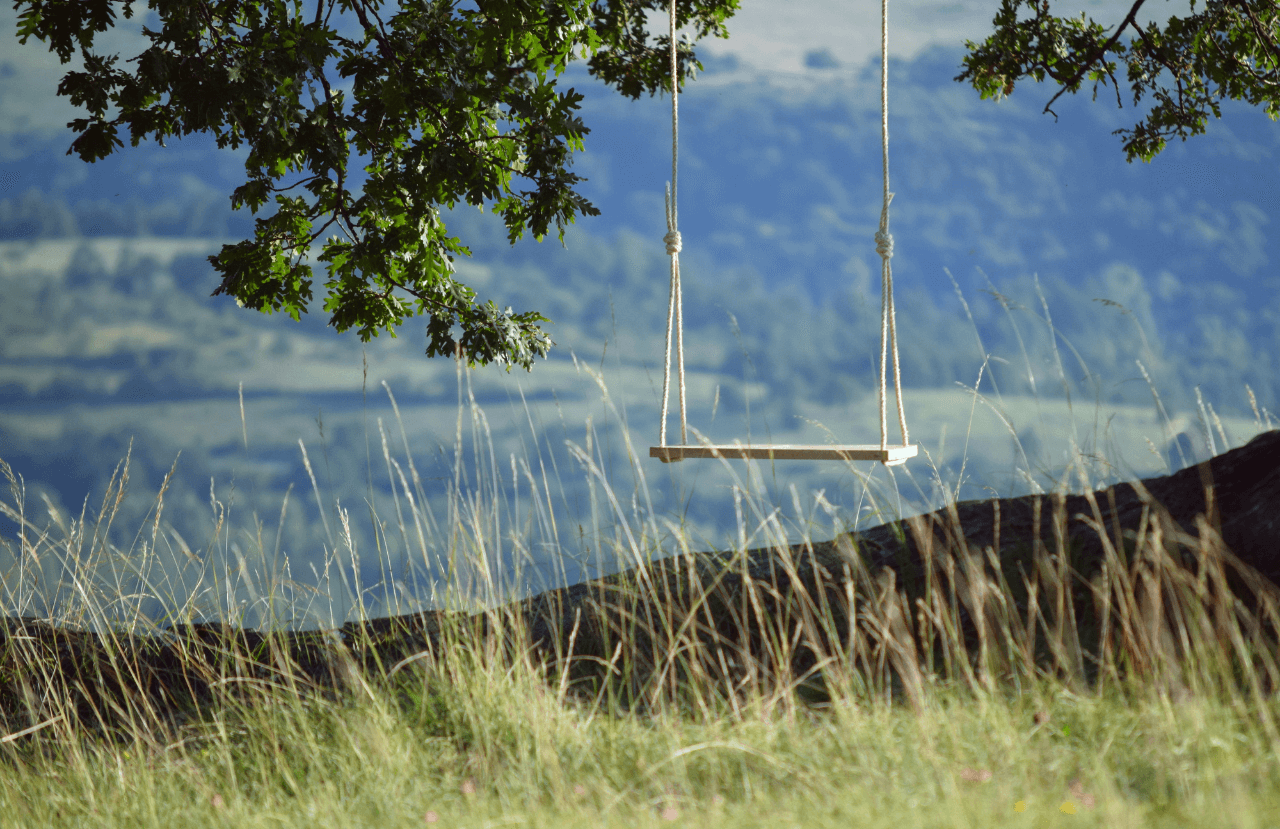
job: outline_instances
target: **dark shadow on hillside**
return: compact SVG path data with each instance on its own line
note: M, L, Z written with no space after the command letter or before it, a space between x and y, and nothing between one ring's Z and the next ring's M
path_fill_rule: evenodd
M329 696L409 667L427 670L453 648L496 642L503 659L531 656L555 681L588 699L617 692L628 706L687 679L722 688L726 697L773 676L822 696L825 676L879 673L884 686L915 703L933 674L990 684L1033 671L1081 688L1125 670L1186 691L1170 671L1208 638L1217 642L1232 670L1268 695L1280 684L1274 657L1280 605L1280 430L1261 434L1245 446L1173 474L1079 495L1032 496L960 503L925 515L812 545L678 556L482 613L432 612L350 623L335 631L265 633L206 624L171 627L154 637L117 636L54 628L40 618L9 619L0 624L0 709L9 735L59 716L95 730L143 722L162 725L185 722L245 682Z

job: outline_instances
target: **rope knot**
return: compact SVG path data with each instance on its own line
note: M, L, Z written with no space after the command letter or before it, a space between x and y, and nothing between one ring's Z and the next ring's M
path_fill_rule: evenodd
M672 230L664 235L663 240L666 246L666 251L668 255L677 255L682 249L682 244L681 235L678 231Z
M884 259L892 258L894 245L892 234L884 230L878 230L875 235L876 249L879 255Z

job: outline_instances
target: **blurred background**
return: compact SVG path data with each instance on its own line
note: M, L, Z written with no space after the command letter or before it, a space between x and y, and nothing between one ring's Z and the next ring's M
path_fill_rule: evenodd
M574 167L601 216L578 221L564 241L507 243L501 221L473 209L454 210L447 224L474 253L457 270L483 301L544 313L557 347L529 373L426 359L423 319L368 344L332 332L321 309L299 322L244 310L220 296L207 256L252 234L252 215L229 210L229 192L243 180L244 151L221 151L203 137L126 149L92 166L66 155L74 109L53 93L65 68L37 45L0 39L0 456L20 478L26 520L56 535L99 514L118 465L129 456L127 493L105 535L122 551L165 550L178 570L217 557L230 567L276 569L323 592L339 550L342 575L373 614L437 603L450 537L489 538L482 557L517 592L528 593L627 566L619 551L644 533L658 553L764 544L769 531L818 539L962 500L1091 486L1168 472L1242 444L1276 422L1280 311L1274 219L1280 206L1280 130L1258 110L1230 103L1204 136L1172 144L1150 164L1126 164L1116 129L1134 125L1141 110L1117 109L1113 92L1059 99L1057 120L1041 111L1056 89L1028 84L998 104L957 83L965 40L985 37L997 4L913 2L891 8L890 115L895 285L905 411L920 457L891 471L876 464L661 462L647 458L658 434L667 289L662 193L670 172L670 100L627 101L574 67L562 82L586 94L581 116L591 131ZM879 261L872 242L880 211L878 3L812 1L746 4L724 39L698 47L706 70L681 96L679 201L690 423L713 441L878 443ZM0 569L15 566L17 523L0 515ZM1076 4L1102 22L1118 22L1129 3ZM292 624L340 622L351 606L338 603ZM136 55L139 36L115 31L115 49ZM1186 13L1185 2L1148 8L1156 16ZM2 8L0 30L15 31L15 12ZM156 525L156 497L172 470Z

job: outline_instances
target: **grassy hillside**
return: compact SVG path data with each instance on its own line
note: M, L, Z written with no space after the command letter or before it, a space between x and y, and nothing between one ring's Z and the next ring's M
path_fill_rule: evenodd
M710 826L1140 826L1269 827L1279 809L1280 590L1263 584L1247 606L1227 592L1229 565L1213 541L1145 531L1134 549L1111 553L1104 579L1078 584L1057 550L1038 548L1015 573L977 574L958 549L938 549L937 583L917 608L906 609L884 580L859 569L845 596L796 595L777 617L759 617L750 581L738 614L764 626L759 641L707 638L694 595L689 616L650 599L645 558L696 546L675 516L658 513L644 497L627 499L628 476L601 472L599 447L589 441L574 447L602 522L597 559L641 568L633 592L610 593L612 659L573 662L558 650L535 647L520 615L495 606L530 584L510 560L536 564L544 546L575 531L557 518L551 481L534 457L517 461L517 476L535 495L526 506L502 493L504 469L494 458L455 459L447 510L435 515L409 456L386 460L401 487L388 510L367 516L378 529L380 584L355 567L351 527L366 514L339 509L318 583L307 585L268 525L235 541L219 526L209 547L182 548L166 525L166 490L127 550L107 542L126 474L122 467L100 513L29 524L16 477L0 509L24 528L1 542L9 561L3 584L15 615L48 616L55 627L11 620L0 633L0 810L20 826L422 825L625 826L696 822ZM400 603L393 538L412 550L437 606L468 611L493 608L465 623L443 615L437 634L394 664L369 657L374 627L348 625L340 636L319 637L306 665L280 634L247 643L233 629L248 624L276 628L413 610L411 594ZM848 526L821 494L792 504L800 522L743 478L732 491L738 537L723 560L731 571L748 547L782 547L790 534L821 539ZM896 495L859 473L870 514L892 511ZM1091 590L1105 624L1065 609L1062 598ZM979 648L959 632L966 612L989 620ZM485 416L467 402L457 416L482 437ZM815 655L814 668L797 675L790 654L803 647ZM1179 547L1189 544L1200 563L1188 568ZM573 647L577 625L552 637ZM165 654L143 664L138 647Z

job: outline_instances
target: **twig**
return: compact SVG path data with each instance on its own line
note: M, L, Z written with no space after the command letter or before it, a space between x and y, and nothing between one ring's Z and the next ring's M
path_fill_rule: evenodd
M63 719L65 715L59 715L50 719L0 738L0 745L7 744L52 725Z

